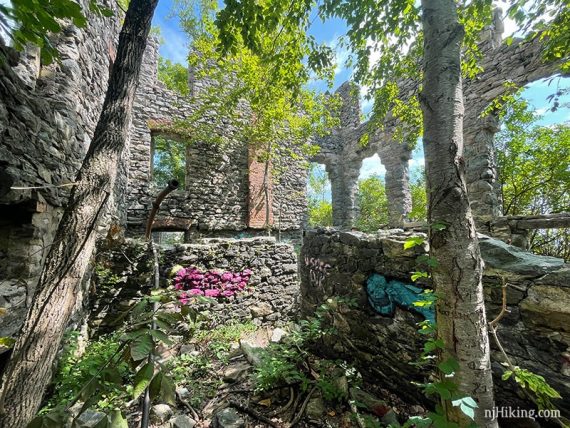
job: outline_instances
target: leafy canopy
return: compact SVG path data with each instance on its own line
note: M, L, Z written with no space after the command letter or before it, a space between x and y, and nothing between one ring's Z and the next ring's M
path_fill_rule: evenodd
M61 20L68 20L81 29L87 25L87 19L79 3L72 0L12 0L12 5L0 4L0 27L11 39L15 49L22 50L29 42L41 48L41 59L44 64L50 64L57 56L57 49L52 45L49 37L50 33L59 33L62 29ZM112 10L99 4L96 0L89 0L89 10L94 13L108 17L114 15Z
M153 154L152 165L152 182L159 188L163 188L167 186L168 182L172 179L176 179L180 183L180 188L184 188L186 169L186 142L176 141L160 136L153 136L152 156Z
M308 205L308 223L310 227L330 227L333 225L332 210L332 205L329 197L330 193L330 183L325 169L316 164L310 164L307 189Z
M187 68L180 64L171 61L162 57L158 57L158 80L164 83L167 88L176 92L184 96L189 96L188 77L188 72Z
M496 136L497 158L502 189L504 215L537 215L568 211L570 207L570 171L567 167L570 163L570 125L541 126L537 124L539 118L524 99L517 98L506 106L503 129ZM560 256L566 258L570 257L570 236L568 231L564 229L535 231L530 235L530 246L533 251L543 254Z
M323 20L332 17L343 19L347 23L348 31L340 40L340 47L349 47L352 53L347 64L354 66L354 80L368 88L367 98L374 98L370 127L382 127L383 121L389 113L400 121L401 126L394 138L415 144L422 131L422 122L417 95L421 89L419 84L411 85L415 90L404 93L400 92L402 84L407 78L420 83L422 74L423 39L419 3L413 0L394 1L390 0L368 1L334 0L313 1L309 0L234 0L226 2L226 6L217 16L216 24L220 32L221 51L234 51L238 40L254 52L263 52L263 42L275 31L290 35L293 42L290 48L299 55L287 55L281 52L264 56L268 60L278 62L283 74L294 75L300 63L304 65L303 73L319 62L301 61L298 46L311 47L312 39L307 30L317 16ZM530 37L541 37L544 43L544 56L546 60L557 60L563 63L562 69L567 71L570 66L570 4L565 0L512 0L507 14L521 26L521 32ZM477 0L469 2L459 2L459 19L465 30L462 71L465 76L473 78L480 70L478 63L481 53L477 45L480 32L492 22L492 0ZM301 85L303 79L299 79L294 84Z
M294 157L304 151L311 155L314 149L307 143L312 136L322 134L334 124L335 120L330 112L334 108L334 99L300 87L292 88L291 82L293 78L308 81L309 75L302 75L303 66L299 65L288 74L286 69L268 63L263 58L273 52L290 52L293 37L279 32L272 33L262 41L260 54L253 54L237 35L231 53L221 59L217 48L220 43L218 30L214 24L217 2L209 0L177 0L175 10L182 27L190 40L189 65L196 81L208 82L205 86L191 94L195 105L199 106L187 120L176 124L177 129L194 140L209 141L215 140L221 126L228 129L228 125L237 132L236 138L260 148L260 159L264 161L273 157L277 151L276 147L286 141L291 149L286 154ZM183 71L178 67L163 60L161 79L170 87L184 94ZM321 76L332 73L331 69L321 72Z

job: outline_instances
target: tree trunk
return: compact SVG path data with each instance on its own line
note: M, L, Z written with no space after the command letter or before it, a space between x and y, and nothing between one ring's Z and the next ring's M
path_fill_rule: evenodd
M456 358L460 367L453 380L459 387L459 396L471 396L479 405L475 412L475 424L479 427L498 427L496 422L484 417L484 410L491 410L494 404L489 342L482 284L482 263L473 219L468 200L464 174L465 164L463 158L463 117L464 113L460 59L464 29L458 22L455 0L422 0L424 39L424 79L421 97L424 123L423 143L425 152L428 193L428 217L430 225L430 253L439 263L432 273L437 296L437 322L438 336L446 343L441 359ZM450 402L444 402L443 407L449 419L465 427L469 421L457 407L452 407ZM445 227L442 231L437 224L441 224Z
M12 357L5 372L0 397L0 427L17 428L24 427L33 417L38 410L45 390L51 379L53 363L76 300L81 281L94 248L97 223L105 212L109 198L113 189L119 162L125 143L130 122L133 100L153 14L158 0L131 0L120 36L116 60L111 71L107 93L93 139L77 178L78 185L74 187L40 276L36 292L25 323L15 345Z

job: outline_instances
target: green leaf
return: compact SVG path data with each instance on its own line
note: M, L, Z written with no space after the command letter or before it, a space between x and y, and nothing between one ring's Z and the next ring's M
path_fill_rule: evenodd
M151 400L159 400L163 402L171 405L175 405L176 401L175 386L171 379L161 371L153 378L151 383L149 389Z
M431 225L431 228L436 231L441 231L446 229L447 227L448 226L444 223L440 222L436 222Z
M474 420L474 413L476 408L478 408L478 405L473 398L468 396L456 400L452 400L452 406L459 407L462 412L467 416L473 420Z
M157 340L167 345L170 345L174 343L167 334L159 330L150 330L150 334Z
M425 241L424 237L413 236L405 240L403 246L404 250L406 250L412 248L416 246L423 245Z
M134 339L130 346L131 356L134 361L139 361L144 359L148 357L151 353L154 347L154 343L150 334L146 333L141 335Z
M416 281L421 278L429 278L429 276L428 272L420 271L416 271L418 272L414 272L411 276L411 280L415 282Z
M502 376L502 380L505 381L509 379L512 375L514 373L510 370L508 370L504 372Z
M459 370L459 366L458 361L454 358L451 357L446 360L438 364L438 367L440 371L447 375L451 375Z
M3 347L7 348L9 349L13 347L16 341L13 338L9 337L0 337L0 346Z
M434 351L438 349L444 349L444 343L442 339L432 339L425 342L424 347L424 352L428 353Z
M147 299L142 299L142 300L137 303L136 303L131 312L132 314L132 318L136 320L138 317L146 311L149 305Z
M439 265L438 260L434 257L432 257L424 254L419 256L416 259L417 263L425 264L426 265L432 268L434 268L438 266Z
M171 378L163 374L163 378L161 384L161 391L160 395L162 400L166 403L172 405L176 405L176 400L175 385Z
M138 398L145 390L150 383L154 373L154 365L149 362L144 365L136 374L134 380L133 395L133 399Z

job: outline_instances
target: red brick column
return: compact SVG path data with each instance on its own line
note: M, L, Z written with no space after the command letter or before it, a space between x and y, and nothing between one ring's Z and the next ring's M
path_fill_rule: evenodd
M266 208L264 188L264 180L265 162L258 162L257 155L260 150L250 145L248 156L248 179L249 187L248 210L248 228L261 229L265 226L266 214ZM274 225L272 202L273 197L272 193L271 170L270 164L270 173L268 178L269 196L269 224Z

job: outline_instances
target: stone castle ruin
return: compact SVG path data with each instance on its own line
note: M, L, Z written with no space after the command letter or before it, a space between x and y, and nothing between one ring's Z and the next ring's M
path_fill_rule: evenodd
M497 115L492 112L482 115L493 100L509 93L513 87L519 88L538 80L556 75L560 71L557 63L543 63L540 40L536 39L531 41L518 40L509 45L498 43L501 39L501 27L497 26L499 30L489 29L479 47L482 54L480 65L484 71L472 79L466 79L463 83L465 105L464 128L464 156L466 164L466 177L471 205L479 230L484 233L496 235L524 246L526 231L535 227L570 227L570 219L567 214L531 219L503 219L499 182L493 142L500 125ZM399 123L389 113L380 130L360 121L361 112L358 87L346 81L337 91L343 102L340 124L331 134L319 140L321 151L313 160L325 165L331 184L334 227L349 230L353 227L357 214L356 194L360 169L363 160L377 153L386 170L385 183L389 207L390 227L403 227L411 210L411 197L409 187L409 166L413 147L397 141L395 137ZM418 82L407 80L399 83L400 92L404 99L417 96ZM367 144L362 144L362 137L367 134Z
M204 141L185 145L184 185L165 200L155 222L154 230L184 232L186 244L168 253L167 261L175 264L175 258L208 268L229 266L236 269L253 268L256 294L232 313L260 324L288 321L301 308L305 314L331 296L347 296L358 301L358 309L347 308L335 322L343 328L335 343L326 344L337 355L352 355L368 366L377 352L396 351L377 367L380 380L397 375L403 391L402 379L417 379L418 373L401 362L411 360L417 315L398 306L389 318L374 312L367 302L364 283L373 273L408 282L416 255L402 251L403 239L412 231L383 231L376 236L350 232L357 214L356 187L362 160L377 153L386 169L385 181L391 227L407 229L406 217L411 208L407 169L413 148L395 141L396 121L388 116L382 130L372 130L360 120L359 92L348 82L336 90L343 102L339 126L317 142L321 152L309 160L325 164L331 182L334 227L340 231L305 231L301 256L325 261L331 265L330 275L321 283L314 284L304 257L299 264L293 246L267 238L250 238L265 234L265 213L269 210L269 222L286 237L300 238L305 224L307 170L304 162L290 161L279 181L270 185L270 207L266 207L263 192L264 165L257 158L255 151L240 141L233 126L222 126L217 130L229 142L223 151ZM36 282L78 170L94 133L115 54L120 20L89 16L87 29L68 26L52 40L60 52L60 61L47 66L40 64L38 51L31 48L19 57L7 46L0 46L9 61L0 64L0 306L6 310L0 317L0 336L16 336L31 302ZM503 218L493 140L500 124L496 115L480 115L494 99L510 91L504 81L520 86L558 73L557 64L542 63L540 41L516 41L509 46L500 43L501 26L496 25L481 43L483 74L464 82L465 106L464 141L469 195L479 231L493 237L482 239L487 264L488 310L495 313L499 305L496 290L499 276L510 278L508 330L511 340L504 339L507 352L516 361L531 361L531 369L551 378L564 398L570 397L570 268L561 260L534 256L494 238L525 247L525 232L534 228L570 226L569 214L524 218ZM141 237L152 203L160 188L153 184L153 162L157 137L184 143L184 137L171 132L171 123L191 116L197 109L187 98L167 89L157 78L158 42L149 40L133 111L132 124L105 226L101 228L101 241L119 241L118 236ZM95 299L102 315L113 311L119 294ZM189 72L189 84L191 95L206 85ZM417 82L402 82L403 93L416 94ZM506 390L499 397L514 399L514 391ZM366 146L360 143L364 133L370 134ZM105 1L107 7L116 8L115 2ZM417 398L417 391L410 390L408 395Z

